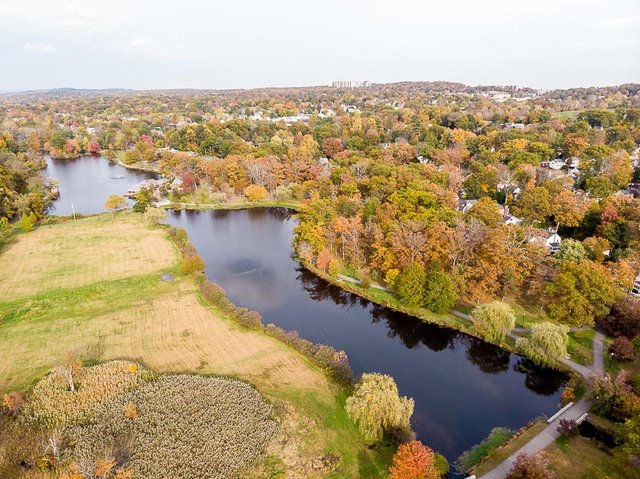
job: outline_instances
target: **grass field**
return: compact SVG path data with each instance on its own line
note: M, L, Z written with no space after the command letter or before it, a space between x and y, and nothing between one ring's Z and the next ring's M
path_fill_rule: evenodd
M550 467L555 473L556 479L626 479L637 477L637 470L630 466L621 455L608 453L600 449L590 440L580 436L569 438L559 438L545 450L550 462Z
M16 241L0 255L0 392L27 389L71 351L92 362L120 358L134 359L159 372L187 372L238 377L254 385L285 413L290 425L288 439L281 439L272 451L287 463L289 477L315 477L319 473L309 473L308 464L329 452L340 456L341 464L334 477L379 477L387 468L393 448L366 448L357 430L348 420L344 412L345 391L300 354L279 341L260 332L245 330L204 302L192 278L177 275L179 255L160 227L149 227L133 214L103 215L39 228L34 232L18 236ZM160 281L160 275L168 271L176 274L173 282Z

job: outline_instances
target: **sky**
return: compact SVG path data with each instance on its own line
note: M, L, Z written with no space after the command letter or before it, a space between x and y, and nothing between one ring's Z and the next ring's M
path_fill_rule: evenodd
M640 81L640 0L288 0L0 0L0 92L64 87L156 89L173 88L204 88L209 89L323 85L335 80L368 80L378 84L399 81L456 81L471 85L520 85L546 89L612 85Z

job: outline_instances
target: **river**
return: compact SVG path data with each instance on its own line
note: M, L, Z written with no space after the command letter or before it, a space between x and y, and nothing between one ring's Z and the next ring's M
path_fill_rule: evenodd
M296 220L291 211L283 209L249 209L226 211L169 211L169 223L186 229L193 243L206 261L206 276L223 287L233 302L260 312L265 323L271 322L285 329L298 331L303 338L330 345L346 351L355 374L366 372L382 372L394 377L402 394L415 398L412 426L421 440L453 461L464 451L484 438L493 427L520 428L537 416L553 414L557 409L565 376L557 372L537 367L524 358L462 333L421 322L415 318L378 306L328 283L305 270L295 259L291 242ZM77 160L64 160L63 166L52 160L47 174L60 182L61 198L53 204L55 214L70 214L70 205L60 202L73 200L76 212L91 213L102 211L104 202L110 193L121 194L133 184L151 176L124 169L99 158L84 158ZM126 176L118 181L110 177L118 175Z

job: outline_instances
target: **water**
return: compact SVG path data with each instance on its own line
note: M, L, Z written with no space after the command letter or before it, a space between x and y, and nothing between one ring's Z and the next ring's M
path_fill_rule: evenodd
M132 186L146 179L156 179L158 175L151 173L134 171L115 164L100 156L86 156L76 159L53 159L47 156L47 168L44 172L48 178L53 178L59 182L59 198L52 203L49 209L49 214L63 216L72 215L74 208L76 213L88 215L105 211L104 204L111 194L121 195L128 191Z
M411 424L421 440L451 460L486 436L493 427L500 426L517 429L541 414L551 415L556 411L565 377L553 371L537 368L527 360L480 340L452 330L427 324L409 316L373 304L328 283L303 269L293 256L291 241L296 219L289 211L282 209L249 209L236 211L177 211L169 213L169 223L185 228L198 251L205 259L207 277L224 287L232 302L261 312L265 323L271 322L285 329L298 331L303 338L327 344L346 351L355 374L366 372L382 372L394 377L402 394L415 398L415 408Z
M282 209L253 209L236 211L186 211L169 213L169 223L185 228L207 265L206 273L214 281L223 286L234 303L259 311L266 323L271 322L286 329L298 331L302 337L347 351L354 373L381 372L394 376L402 394L415 398L415 408L411 424L421 440L451 460L486 436L493 427L500 426L517 429L541 414L550 415L556 411L565 377L559 373L538 368L522 358L484 342L452 330L423 323L416 319L373 304L327 283L303 269L293 257L291 239L296 220L289 211ZM71 214L71 200L77 212L88 214L104 211L104 203L109 194L122 194L132 185L154 175L129 171L99 157L74 160L48 160L47 175L59 181L61 196L54 204L53 214ZM112 179L121 174L125 179Z

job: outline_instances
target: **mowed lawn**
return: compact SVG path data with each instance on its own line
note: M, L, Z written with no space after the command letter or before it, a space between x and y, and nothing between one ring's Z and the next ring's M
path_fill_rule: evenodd
M71 352L91 362L121 358L137 360L157 372L186 372L232 376L248 381L273 401L290 404L294 420L317 425L296 441L294 449L309 459L329 450L342 456L342 466L335 477L361 477L383 473L388 458L366 448L359 434L343 413L344 391L300 354L283 343L262 333L244 329L203 302L194 280L178 275L179 253L166 237L166 229L146 225L138 215L122 213L115 216L105 215L40 227L33 232L16 236L16 241L0 254L0 392L27 389ZM174 281L165 282L159 279L164 272L174 273ZM291 444L282 449L291 452Z

